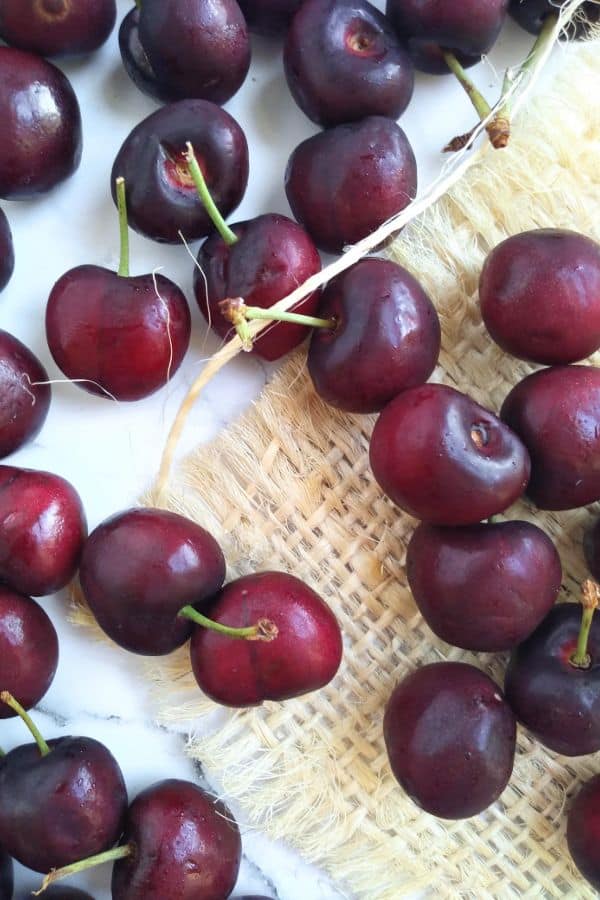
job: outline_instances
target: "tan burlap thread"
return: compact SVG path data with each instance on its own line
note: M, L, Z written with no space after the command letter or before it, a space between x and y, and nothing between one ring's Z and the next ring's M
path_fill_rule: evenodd
M367 451L373 418L342 415L323 404L313 393L301 351L286 363L247 415L185 461L172 485L169 506L207 525L222 543L233 575L266 568L287 569L312 583L336 610L345 635L345 658L337 679L324 690L299 700L233 713L220 710L202 698L192 678L186 649L150 666L162 720L194 727L195 716L213 722L211 735L190 740L189 752L221 781L225 794L239 799L248 821L285 840L328 870L352 898L395 900L415 892L443 898L481 898L596 897L570 864L564 839L565 806L580 783L600 769L596 756L571 761L546 751L521 730L513 779L498 803L480 816L463 822L442 822L424 814L407 799L390 774L382 738L383 707L396 681L421 663L442 659L467 660L485 669L501 683L505 657L464 653L437 640L423 623L408 590L404 570L405 548L415 523L385 500L370 474ZM532 368L501 353L488 339L477 309L477 278L487 251L509 234L537 226L568 226L600 238L600 56L597 44L563 50L562 68L552 87L522 113L509 149L490 154L393 246L393 255L417 274L435 300L443 325L443 351L436 376L496 410L512 385ZM543 515L524 502L509 513L538 523L554 538L566 569L562 600L574 594L585 573L580 536L594 509Z

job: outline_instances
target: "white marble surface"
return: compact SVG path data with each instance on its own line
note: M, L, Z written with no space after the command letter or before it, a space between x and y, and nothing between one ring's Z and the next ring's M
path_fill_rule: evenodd
M118 254L117 220L109 194L108 178L116 151L133 126L157 106L138 92L122 71L115 31L109 43L94 58L64 65L80 98L84 123L84 153L81 168L71 180L37 202L3 204L13 227L17 260L14 279L0 298L0 326L18 336L40 356L54 380L62 377L50 358L44 335L44 308L52 283L71 266L86 262L116 267ZM132 234L132 274L160 267L183 287L191 301L194 329L191 352L167 389L137 404L117 404L90 395L69 384L55 384L49 420L36 440L9 459L14 464L54 471L69 479L82 495L91 528L112 513L133 504L156 471L167 427L186 389L218 342L207 331L191 294L192 262L182 247L161 247ZM184 737L156 726L149 699L131 656L98 644L65 621L65 597L59 596L44 600L60 635L61 657L57 678L38 709L37 720L47 738L65 734L87 734L105 742L121 763L131 796L152 782L167 777L202 779L202 773L183 756ZM278 46L255 40L253 65L245 86L226 106L247 131L251 154L251 177L246 197L234 218L241 219L262 211L289 212L283 189L283 172L288 155L299 141L317 130L293 104L284 82ZM337 900L353 896L341 886L335 886L283 844L275 844L245 824L243 814L234 807L244 836L244 861L236 894L253 892L284 900ZM445 160L438 149L451 137L467 130L475 122L470 106L453 79L419 76L415 98L401 122L417 151L421 189L437 175ZM249 356L235 361L210 386L198 404L187 427L181 450L210 438L255 397L270 374L268 367ZM489 63L474 70L480 85L493 97L498 84L495 73L524 56L530 39L509 23ZM110 874L107 869L73 880L99 900L108 900ZM0 723L0 745L7 750L28 739L21 725L13 720ZM20 900L40 883L37 876L17 866L15 897ZM131 6L131 1L119 0L119 20Z

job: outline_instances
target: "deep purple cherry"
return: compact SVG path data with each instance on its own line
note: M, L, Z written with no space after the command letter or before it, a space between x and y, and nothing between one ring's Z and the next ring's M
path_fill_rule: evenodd
M166 103L170 102L172 91L158 80L145 51L140 42L139 33L139 22L140 10L136 5L123 19L120 26L118 38L120 52L124 68L130 78L141 91L147 95Z
M0 47L0 119L3 123L0 150L0 197L13 200L29 198L45 192L72 175L79 166L82 150L81 116L77 99L69 80L57 67L34 54L8 47Z
M284 63L287 82L295 101L311 120L324 127L362 119L370 115L381 115L396 119L404 112L411 98L414 84L414 74L411 60L388 21L368 0L305 0L294 18L288 33L284 51Z
M467 818L483 811L497 799L507 785L513 769L516 735L515 719L498 686L485 674L471 665L454 662L428 664L407 676L394 690L387 704L384 719L384 739L393 774L411 799L426 812L445 819Z
M0 208L0 291L4 289L12 276L14 268L14 251L12 235L8 220L4 212Z
M51 400L51 391L46 370L34 354L16 338L7 332L0 330L0 458L4 458L15 451L38 434L46 420Z
M243 13L250 31L268 37L280 37L284 35L303 0L237 0Z
M98 49L108 39L116 20L116 0L4 0L0 5L0 37L9 45L44 56L63 56L88 53Z
M47 900L95 900L90 894L79 889L68 886L56 885L57 886L52 886L45 890L43 896Z
M13 896L14 882L13 863L11 858L5 850L0 847L0 900L12 900Z
M582 786L572 803L568 812L566 837L569 851L574 862L580 872L596 890L600 892L600 858L598 852L600 837L600 775L596 775Z
M493 414L466 395L442 384L428 384L406 390L384 408L377 421L370 441L370 460L373 473L382 489L394 503L414 517L436 525L461 525L474 524L506 509L522 495L529 478L530 462L527 450L517 435Z
M509 11L510 15L525 29L533 34L539 34L551 15L554 19L565 0L511 0ZM596 2L585 2L577 9L577 14L567 25L566 32L569 38L579 39L587 37L590 32L590 26L600 23L600 8Z

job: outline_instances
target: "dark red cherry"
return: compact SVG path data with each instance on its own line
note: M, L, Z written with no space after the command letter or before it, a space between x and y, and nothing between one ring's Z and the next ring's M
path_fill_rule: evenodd
M532 373L517 384L508 395L502 407L501 417L522 439L531 456L531 477L527 490L528 495L540 509L560 510L581 507L600 499L600 370L586 366L557 366Z
M576 756L597 752L600 748L600 619L596 618L592 621L587 649L590 659L590 665L582 668L573 664L571 658L576 649L582 618L581 606L575 602L557 605L531 636L513 651L506 674L505 687L506 697L519 721L528 728L543 745L563 755Z
M513 236L499 244L487 257L480 278L479 295L483 320L493 339L507 352L519 358L548 365L575 362L593 354L600 346L600 244L579 233L560 229L538 229Z
M434 370L440 350L440 326L435 307L416 279L406 270L390 261L378 258L368 258L359 262L331 280L323 292L316 315L324 319L334 319L336 323L334 330L314 328L308 355L308 370L318 394L331 405L350 412L366 413L379 411L401 391L425 382Z
M405 41L417 68L435 74L449 72L442 55L443 50L449 50L458 55L463 66L472 65L491 49L499 34L505 19L509 0L463 0L459 3L448 0L387 0L386 14L401 39Z
M237 240L228 244L216 231L203 243L198 255L198 267L194 273L194 289L197 302L204 316L215 332L225 339L235 333L231 323L222 314L220 303L229 298L243 298L247 306L267 308L290 293L300 284L320 270L321 262L317 249L303 228L286 216L266 213L251 220L234 224L231 229ZM277 360L304 340L309 330L305 326L287 323L272 323L264 335L259 335L252 346L256 354L267 360ZM319 302L319 292L315 291L294 308L294 312L313 315Z
M0 847L0 900L12 900L13 896L14 883L13 864L11 857L7 854L5 850Z
M11 229L7 218L4 212L0 208L0 291L4 289L12 276L14 268L14 250Z
M108 39L116 20L116 0L4 0L0 6L0 36L7 44L44 56L61 56L88 53L97 49Z
M46 309L46 332L49 348L56 363L67 378L75 380L78 386L90 392L122 401L134 401L150 395L165 385L180 366L189 345L191 326L190 312L185 296L176 284L161 274L122 277L113 271L93 265L82 265L68 271L56 283L52 289Z
M86 536L86 520L80 498L73 487L63 478L47 472L0 465L0 581L22 594L37 596L50 594L66 586L76 573L83 543Z
M120 53L124 67L129 77L141 91L147 95L166 103L171 100L171 89L159 82L139 38L139 23L140 9L136 6L124 17L121 23L118 36Z
M0 458L6 457L38 434L45 422L50 404L51 394L47 372L35 355L16 338L7 332L0 330Z
M250 31L268 37L279 37L284 35L295 14L303 0L239 0L239 5L243 13Z
M319 595L296 577L282 572L265 572L239 578L225 586L207 612L213 621L235 628L245 628L266 620L276 627L276 636L268 641L233 638L199 626L193 633L190 648L192 668L198 685L212 699L226 706L243 707L257 705L266 700L284 700L324 687L335 675L341 662L343 646L340 628L334 615Z
M584 539L583 543L586 562L589 570L594 579L600 582L600 519L597 519L584 535Z
M36 743L19 746L6 754L0 767L0 839L8 852L22 864L38 872L47 873L53 868L67 865L110 848L120 836L127 807L127 794L122 774L115 759L104 745L88 737L64 737L47 743L43 752Z
M489 411L464 394L442 384L429 384L406 390L385 407L376 424L370 441L370 462L376 480L393 502L414 517L436 525L461 525L474 524L506 509L522 495L529 477L530 463L527 451L515 433Z
M406 565L407 578L419 611L434 632L449 644L474 651L497 652L511 649L531 634L555 603L561 584L562 571L560 559L552 542L542 530L527 522L511 521L455 528L445 528L422 524L415 531L408 546Z
M121 46L126 48L123 58L127 72L142 90L163 100L173 101L192 98L199 98L221 104L228 100L239 90L247 75L250 63L250 44L245 20L236 0L144 0L135 18L131 16L126 27L129 37L124 34Z
M391 217L405 208L416 194L417 176L415 156L405 134L393 120L380 116L370 116L361 121L337 126L307 139L296 148L289 159L285 179L286 194L295 218L304 226L320 249L334 253L341 252L345 245L355 243L369 234Z
M26 710L35 706L46 693L54 677L58 663L59 649L57 634L51 621L44 610L32 599L0 586L0 690L9 691ZM15 713L7 704L0 703L0 719L14 717Z
M579 871L596 890L600 891L600 856L598 852L600 837L600 775L596 775L582 786L572 803L568 813L566 835L568 848L572 858Z
M384 739L393 774L412 800L427 812L444 819L462 819L480 813L493 803L506 787L513 769L516 737L515 719L499 688L487 675L470 665L454 662L425 665L408 676L395 688L386 707L384 719Z
M36 55L9 47L0 47L0 120L2 124L2 140L0 144L0 197L13 200L29 198L47 191L74 173L80 162L82 150L81 116L77 99L68 79L58 68Z
M386 18L366 0L305 0L294 18L288 33L284 51L284 63L287 82L295 101L311 120L324 127L362 119L371 115L381 115L396 119L404 112L411 98L414 85L414 72L411 60Z
M80 571L80 580L84 595L101 628L119 645L130 651L146 655L167 654L187 641L194 627L190 621L177 615L184 606L203 604L221 588L225 577L225 561L220 547L207 531L184 517L158 509L131 509L107 519L91 533L83 549Z
M241 840L238 827L229 809L221 801L189 782L172 779L154 784L136 797L128 811L122 842L129 845L132 851L129 857L115 863L112 878L112 900L176 900L226 900L236 883L241 860Z
M213 229L211 219L199 198L185 159L187 141L191 142L214 201L223 216L228 216L241 203L248 181L248 147L243 131L233 117L216 105L204 100L184 100L165 107L152 114L135 127L123 144L114 163L111 180L114 198L116 202L115 180L119 177L125 178L130 226L153 240L170 243L181 243L180 230L186 240L192 241L208 235Z
M509 11L511 16L525 29L533 34L539 34L550 14L555 16L565 0L511 0ZM576 16L567 24L566 33L569 38L581 39L587 37L590 32L590 26L600 22L600 6L595 2L585 2L578 8Z

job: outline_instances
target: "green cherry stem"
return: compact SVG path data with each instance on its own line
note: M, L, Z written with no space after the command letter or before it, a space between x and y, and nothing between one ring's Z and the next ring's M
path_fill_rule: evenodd
M121 177L117 177L116 182L116 189L120 236L120 259L118 271L118 275L122 277L129 277L130 270L129 236L125 184L125 180Z
M550 13L545 19L541 30L530 52L525 60L515 71L508 69L505 76L502 92L501 99L506 98L500 110L502 114L506 119L510 119L511 98L509 94L513 84L518 79L527 76L534 67L539 56L545 53L548 44L552 39L554 30L558 20L558 15L554 13Z
M49 887L56 882L75 874L79 873L108 862L113 862L130 856L133 852L133 846L129 844L125 844L113 848L104 852L58 869L51 870L45 877L39 890L33 893L34 896L39 896Z
M582 608L582 617L580 630L576 649L570 659L571 664L577 668L588 669L591 663L591 659L587 651L589 635L595 611L598 606L600 599L600 586L590 579L582 583L582 596L581 600Z
M492 108L481 92L477 88L454 54L449 51L443 52L444 60L465 91L476 111L481 121L489 120L485 127L494 149L501 149L507 145L510 137L510 123L504 112L504 106L494 115ZM466 143L471 134L454 139L445 149L455 150L459 148L462 142Z
M51 752L50 748L31 718L18 701L7 691L0 692L0 700L14 710L26 725L34 739L42 756L46 756Z
M242 639L269 642L276 638L278 634L278 629L274 622L267 619L259 619L256 625L240 628L236 628L213 621L197 611L194 607L188 605L184 607L179 611L178 615L188 619L198 625L228 636Z
M335 330L337 323L335 318L325 319L273 308L266 308L247 306L242 298L229 298L219 302L219 309L225 319L233 324L246 350L252 349L252 337L247 323L252 320L263 320L296 324L308 327Z
M225 242L230 246L237 242L238 238L226 223L213 200L206 183L204 176L196 158L191 142L186 142L186 159L191 177L197 190L199 196L214 226Z

